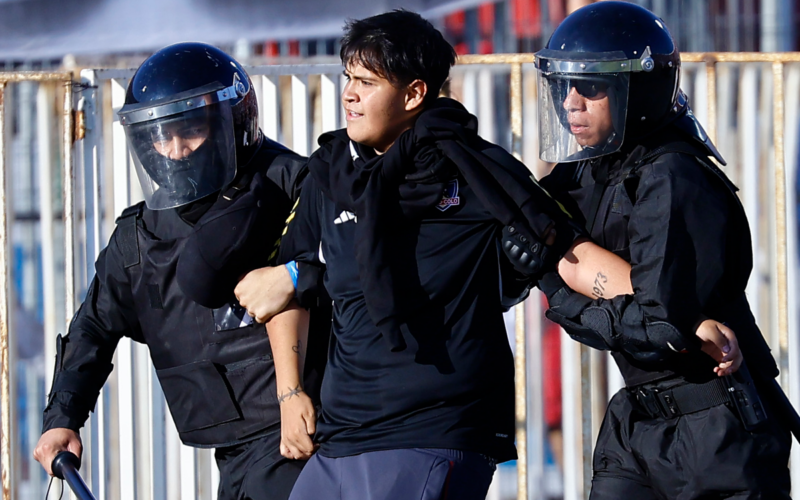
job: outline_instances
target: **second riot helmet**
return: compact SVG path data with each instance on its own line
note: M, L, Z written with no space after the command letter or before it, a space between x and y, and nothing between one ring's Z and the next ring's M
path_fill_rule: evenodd
M663 20L648 10L628 2L604 1L588 5L572 13L558 26L545 47L535 55L539 87L540 155L543 160L553 162L579 160L608 154L618 150L624 141L639 137L663 124L675 108L679 92L680 58L676 45Z

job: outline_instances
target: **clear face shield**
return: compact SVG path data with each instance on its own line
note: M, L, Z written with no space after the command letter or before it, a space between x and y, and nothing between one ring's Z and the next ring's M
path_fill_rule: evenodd
M190 203L219 190L234 179L236 171L236 153L233 121L229 99L237 94L232 87L204 93L148 106L138 105L124 107L120 112L120 120L124 128L133 157L147 207L153 210L173 208Z
M537 56L536 64L537 72L539 117L540 159L549 162L566 162L588 159L612 153L621 147L625 133L629 89L631 61L583 61L561 60L545 57L541 53L555 51L543 50Z

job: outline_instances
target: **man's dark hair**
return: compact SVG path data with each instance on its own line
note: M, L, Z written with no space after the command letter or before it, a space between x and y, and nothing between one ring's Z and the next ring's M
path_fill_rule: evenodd
M428 88L425 100L425 105L436 99L455 62L456 54L453 48L433 25L418 14L400 9L360 20L350 20L345 24L340 54L343 64L359 63L366 69L387 80L396 87L406 85L417 79L424 81Z

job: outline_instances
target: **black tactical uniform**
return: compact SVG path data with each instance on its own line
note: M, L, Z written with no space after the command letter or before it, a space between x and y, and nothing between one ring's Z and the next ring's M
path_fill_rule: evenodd
M611 349L627 385L612 398L596 445L591 499L789 498L788 460L790 445L787 417L791 411L775 382L777 367L751 313L744 291L753 264L748 224L733 185L710 159L724 162L692 114L679 88L679 54L662 20L634 4L604 1L576 11L564 21L537 57L543 123L553 125L540 142L544 159L561 162L542 183L586 226L595 242L630 262L634 294L603 299L603 276L599 274L595 300L574 293L553 273L539 283L551 302L547 316L561 324L574 339L596 348ZM735 332L747 364L734 376L719 378L712 372L716 362L700 351L695 329L705 316L727 323ZM599 142L592 142L592 113L603 98L609 107L611 133Z
M770 380L778 374L777 366L753 318L744 291L752 264L749 229L733 186L691 141L676 130L671 140L636 145L633 150L575 163L560 164L541 184L551 192L569 195L562 200L577 214L589 214L598 170L608 168L608 181L603 191L592 234L595 241L631 263L634 294L608 299L582 300L567 313L562 308L569 295L563 289L551 297L554 307L553 319L567 318L585 325L607 324L618 342L613 353L627 386L612 399L596 446L592 499L618 498L622 492L638 498L694 498L709 492L758 492L767 496L742 498L788 498L788 458L790 446L789 430L777 418L782 409L770 408ZM748 433L724 395L725 385L712 371L715 362L699 350L693 332L701 313L728 324L733 329L771 418ZM648 330L660 322L671 322L684 333L689 353L668 355L659 363L640 355L647 348L628 338L648 339ZM676 385L703 395L695 399L677 400L674 414L664 396ZM687 152L670 152L648 157L661 145ZM624 476L625 488L620 490L617 476ZM690 404L705 407L693 412ZM738 473L721 473L730 468Z
M96 271L85 300L72 321L67 337L60 338L52 391L44 415L43 431L59 427L79 431L94 407L99 392L112 369L112 356L122 336L146 344L182 442L193 447L217 447L216 457L220 470L219 499L287 498L304 463L280 457L280 418L271 348L264 324L257 324L235 300L233 290L238 279L248 271L273 263L278 241L306 172L306 159L259 135L254 95L245 85L238 89L234 85L222 91L201 87L199 92L182 92L181 103L192 98L206 103L220 96L220 101L187 118L181 114L161 122L143 121L139 130L128 131L143 185L148 175L157 181L145 201L123 211L109 242L96 261ZM160 91L152 80L164 77L170 85L179 80L167 74L191 66L201 78L250 83L241 67L220 50L199 43L165 48L144 63L130 85ZM156 157L152 150L158 139L169 144L171 132L189 137L210 131L204 144L186 158L175 160ZM249 160L235 167L235 177L221 186L219 171L231 168L220 159L233 148L233 135L239 135L235 145ZM311 337L306 374L319 374L326 348ZM233 113L240 117L227 139L215 134L215 120L228 121ZM312 329L320 328L326 342L330 319L323 313L312 320ZM157 116L174 102L157 99L155 107L144 111ZM221 93L233 91L240 99L231 112ZM133 129L136 117L123 111L121 120ZM184 86L197 87L196 81L182 73ZM316 382L306 381L307 392L314 397ZM222 77L202 65L225 68ZM182 89L172 89L164 94L180 94Z

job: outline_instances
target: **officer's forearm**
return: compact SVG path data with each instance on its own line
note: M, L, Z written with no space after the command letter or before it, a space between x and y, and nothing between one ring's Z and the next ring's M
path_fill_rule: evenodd
M302 377L308 333L309 313L292 300L285 310L273 317L266 325L272 351L276 374L277 395L279 403L289 399L303 391Z
M558 263L558 272L566 284L575 291L591 298L609 298L633 293L630 277L631 266L621 258L586 239L579 239Z

